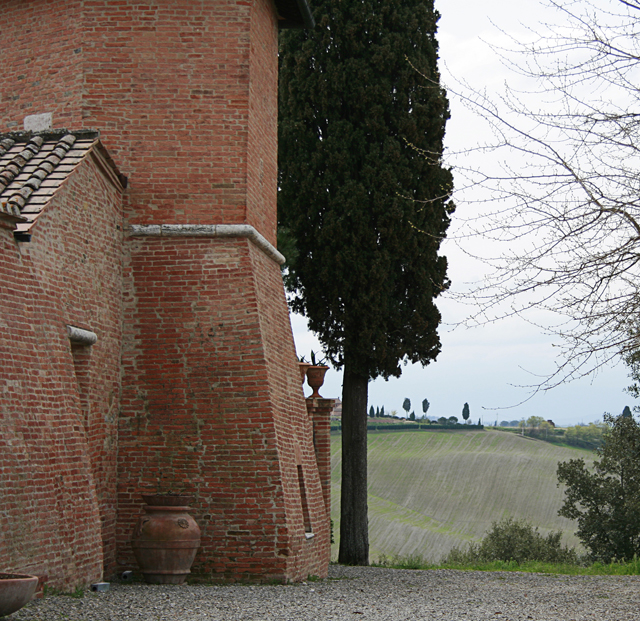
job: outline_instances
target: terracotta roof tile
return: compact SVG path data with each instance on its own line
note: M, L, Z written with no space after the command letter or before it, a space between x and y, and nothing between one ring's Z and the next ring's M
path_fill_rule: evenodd
M22 132L0 135L0 213L13 218L20 223L17 228L24 230L36 219L52 196L74 169L99 141L99 132L87 131L69 131L64 130L34 134L27 132ZM114 173L124 187L127 180L120 175L114 165ZM113 165L107 153L102 149L102 159Z

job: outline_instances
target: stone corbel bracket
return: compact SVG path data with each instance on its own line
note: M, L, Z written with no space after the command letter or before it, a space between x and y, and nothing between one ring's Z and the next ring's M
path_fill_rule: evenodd
M211 238L236 237L242 237L247 238L272 259L280 265L286 262L285 257L252 226L244 224L232 225L219 224L213 225L179 224L161 224L157 225L131 225L130 232L132 236L180 237L207 237Z
M73 343L81 345L90 346L97 342L97 335L93 332L73 326L67 324L67 331L69 340Z

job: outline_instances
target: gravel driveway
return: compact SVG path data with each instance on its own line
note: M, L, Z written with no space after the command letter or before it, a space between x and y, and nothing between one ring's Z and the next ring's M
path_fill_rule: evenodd
M447 570L420 571L332 566L328 580L285 586L183 586L112 585L109 593L87 593L80 599L63 596L51 596L36 601L7 619L11 621L174 621L276 621L344 619L358 621L367 619L393 621L440 620L532 620L536 621L607 620L615 621L640 620L640 576L610 577L561 576L504 572L474 572Z

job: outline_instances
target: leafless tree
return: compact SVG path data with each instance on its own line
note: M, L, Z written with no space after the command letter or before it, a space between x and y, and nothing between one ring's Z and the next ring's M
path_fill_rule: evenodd
M497 174L477 165L467 169L454 159L459 179L466 176L467 193L472 186L485 203L481 213L465 223L466 230L506 244L506 250L496 257L481 256L491 267L488 278L464 296L477 307L471 321L491 321L502 316L543 308L557 316L553 329L563 350L555 373L539 384L544 389L584 375L639 348L637 333L640 301L640 0L552 0L549 5L558 18L531 29L528 43L514 41L510 50L501 49L501 58L533 86L528 90L507 88L498 99L464 85L458 88L446 85L451 96L458 95L490 124L495 141L481 147L485 159L501 162ZM462 249L470 247L466 239L461 239Z

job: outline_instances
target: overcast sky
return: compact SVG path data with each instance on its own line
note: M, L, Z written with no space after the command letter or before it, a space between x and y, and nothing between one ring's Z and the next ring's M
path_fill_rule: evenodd
M533 395L530 386L540 382L540 378L554 370L557 351L553 338L521 319L514 318L474 329L450 328L472 310L447 297L438 302L445 323L440 330L442 352L436 361L424 369L419 365L408 365L399 379L372 381L369 387L369 404L404 414L402 404L405 397L410 399L417 415L422 413L421 401L426 397L431 404L428 415L460 417L464 403L469 402L473 422L482 419L485 424L537 415L561 425L600 420L604 412L620 413L625 405L634 406L634 400L622 390L629 384L627 370L622 364L601 370L594 376ZM511 1L498 0L482 3L469 0L435 1L441 16L438 38L440 45L441 70L445 86L456 78L488 92L499 92L503 84L516 79L502 64L489 44L505 44L509 36L520 38L529 36L526 24L533 24L557 17L536 0ZM447 148L454 152L472 146L482 139L484 127L450 94L451 118L447 126ZM482 275L484 268L459 251L453 239L443 245L442 251L449 258L449 273L454 291L463 291L466 283ZM307 331L304 317L291 316L298 354L308 356L311 349L320 350L315 336ZM477 210L472 191L456 195L458 224ZM342 373L330 369L321 394L326 397L340 397ZM452 237L465 233L453 224ZM485 239L474 243L488 243Z

